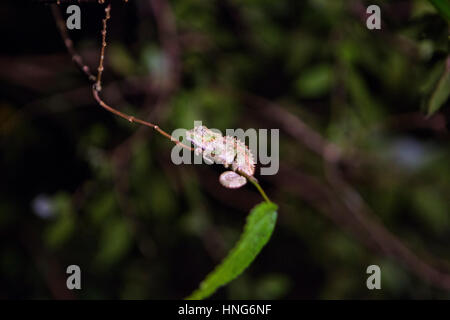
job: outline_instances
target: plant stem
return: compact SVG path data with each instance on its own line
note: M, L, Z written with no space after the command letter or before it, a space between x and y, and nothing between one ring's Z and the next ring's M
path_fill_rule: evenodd
M99 89L98 91L99 85L94 83L92 90L93 95L98 104L105 109L110 112L116 115L133 123L138 123L145 126L152 128L158 132L158 133L172 141L174 143L188 150L192 151L195 149L186 145L163 130L159 126L152 123L148 122L127 114L121 112L107 104L100 96Z
M107 32L107 23L111 16L110 17L111 8L111 4L107 4L109 5L105 8L105 17L102 21L103 26L102 33L102 43L100 57L98 68L98 73L96 81L96 87L97 91L101 91L102 87L101 88L102 73L103 75L104 65L105 51L107 44L106 40Z
M267 203L272 203L263 189L258 182L254 177L251 177L247 176L246 178L254 185L264 199Z
M90 69L83 61L80 55L76 51L70 38L65 28L64 21L60 12L56 5L52 6L52 11L57 23L58 28L66 46L74 61L78 66L87 76L90 81L94 83L92 89L93 97L101 107L112 113L133 123L137 123L152 128L166 138L188 150L193 151L193 148L182 143L160 128L159 126L124 113L110 106L101 98L100 94L102 90L102 76L104 69L104 65L105 53L107 45L106 37L107 35L107 24L111 17L111 4L108 4L105 9L105 17L102 21L103 28L101 34L102 38L101 49L98 68L97 69L97 76L91 73ZM268 203L272 203L263 189L255 178L244 173L238 172L253 184L266 202ZM104 3L104 0L97 0L101 3Z

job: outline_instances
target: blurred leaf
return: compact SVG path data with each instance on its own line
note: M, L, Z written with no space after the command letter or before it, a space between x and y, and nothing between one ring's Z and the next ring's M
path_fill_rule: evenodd
M152 214L160 218L168 219L170 215L176 212L177 206L177 202L173 200L176 199L172 189L171 190L170 185L165 182L164 178L157 180L153 180L151 185L149 189L148 199Z
M193 210L182 217L179 222L184 231L190 234L196 235L200 237L205 232L209 225L207 213L200 209L196 209L198 210Z
M238 300L251 299L255 298L253 293L255 285L254 283L254 279L250 278L249 273L243 273L243 274L227 285L226 289L227 293L227 298L231 300Z
M382 290L388 290L396 295L401 296L402 291L406 291L410 283L410 278L408 274L404 272L404 271L398 264L391 262L393 261L383 259L383 260L374 264L379 265L382 273L381 282L381 286Z
M435 8L431 3L431 1L415 0L414 0L411 15L412 19L413 18L419 17L428 14L433 14L437 13Z
M127 224L123 219L118 218L114 219L111 219L105 226L101 235L100 245L99 246L98 253L95 260L96 264L102 267L108 266L118 261L128 250L131 245L132 241L131 233Z
M110 46L109 53L109 59L111 67L117 72L123 76L127 76L133 74L137 68L137 66L133 58L128 51L122 44L118 43L114 43L114 44Z
M305 66L310 59L314 56L314 53L317 48L318 44L316 39L310 35L302 33L296 33L291 36L289 44L291 44L286 53L286 66L288 70L295 69Z
M130 264L128 268L124 270L124 286L121 293L120 299L126 300L149 299L148 292L149 294L149 288L151 285L151 276L148 271L148 267L144 264L136 263L135 262Z
M178 128L192 128L195 120L200 120L210 128L222 129L231 127L231 123L235 122L238 111L238 104L234 98L227 94L209 87L201 88L200 87L193 90L183 91L174 99L174 103L172 111L174 126Z
M352 67L348 72L348 76L346 80L351 98L354 106L359 112L359 115L363 121L365 125L377 122L381 109L375 99L371 94L370 90L367 86L366 81L359 72Z
M428 73L424 78L422 81L420 88L421 93L425 95L431 95L431 91L434 89L442 74L442 69L445 68L444 65L443 61L440 62L435 64L433 67L429 68Z
M45 233L45 239L48 246L55 249L59 248L65 244L69 239L72 235L75 229L75 220L74 211L71 199L69 195L64 193L61 193L56 195L53 201L53 205L58 216L57 220L53 224L49 226Z
M332 84L334 79L332 70L330 66L325 64L316 66L304 71L296 83L296 86L300 95L310 98L320 96L326 93L330 88Z
M450 21L450 1L446 0L429 0L443 17L448 21Z
M415 190L411 198L413 211L422 223L431 228L432 231L438 234L444 234L447 232L449 225L448 206L446 205L446 201L435 189L428 187L421 187Z
M220 287L227 284L238 276L249 266L269 240L275 226L277 215L277 205L270 203L261 203L254 208L250 213L247 219L243 234L238 242L221 264L211 273L206 278L200 285L199 289L193 292L187 299L197 300L207 298L212 294Z
M351 239L345 234L341 232L332 232L330 231L327 237L328 239L326 247L331 257L332 255L336 262L342 261L348 263L348 261L356 262L357 263L362 260L363 254L360 246Z
M91 223L95 225L100 225L104 223L108 220L115 211L117 211L118 206L113 192L106 192L99 195L93 199L91 203L87 206L87 210L89 213Z
M255 292L257 299L268 300L273 300L282 298L286 293L290 286L290 282L288 277L283 274L268 274L258 281Z
M146 67L147 72L151 73L152 77L154 81L164 82L168 79L169 67L169 62L163 51L159 47L147 46L142 51L142 55L141 59L142 61L142 65Z
M442 106L447 100L450 94L450 57L447 59L446 68L440 79L437 84L429 100L428 105L428 115L431 115L441 108Z

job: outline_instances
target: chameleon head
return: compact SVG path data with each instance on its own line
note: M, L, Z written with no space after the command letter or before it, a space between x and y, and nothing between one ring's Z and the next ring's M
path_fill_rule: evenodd
M207 163L223 163L220 160L219 155L223 154L223 139L222 135L211 130L204 126L198 126L186 132L186 139L192 143L195 147L195 151L198 156L200 153Z
M231 167L234 172L228 171L222 174L219 179L222 185L228 188L238 188L246 184L246 178L241 175L253 176L255 169L255 162L251 151L243 142L233 137L228 136L224 137L219 133L213 131L204 126L197 126L186 132L186 139L192 143L195 147L195 153L202 156L207 163L215 163L224 165L226 168Z
M208 146L216 140L221 138L222 136L220 134L213 131L204 126L197 126L192 129L187 131L186 134L186 139L192 143L197 147L202 148L203 150L207 149Z

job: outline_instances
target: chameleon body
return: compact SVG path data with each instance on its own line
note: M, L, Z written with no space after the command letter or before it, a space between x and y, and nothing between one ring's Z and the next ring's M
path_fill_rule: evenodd
M186 132L186 137L195 147L195 153L202 156L206 162L211 163L222 164L226 168L231 167L232 171L226 171L221 175L219 180L221 184L228 188L238 188L244 185L248 181L241 175L253 176L255 171L255 162L252 154L249 148L241 141L233 137L227 136L224 137L219 133L213 131L204 126L198 126L193 129Z

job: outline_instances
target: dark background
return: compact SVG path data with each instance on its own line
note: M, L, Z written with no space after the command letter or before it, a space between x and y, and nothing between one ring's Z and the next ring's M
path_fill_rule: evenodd
M130 0L128 4L114 0L108 29L103 96L113 107L156 123L169 132L177 128L192 128L195 119L212 128L280 128L280 172L274 176L257 176L263 187L279 208L279 218L273 237L245 274L217 292L212 298L239 299L337 299L450 298L449 260L450 226L450 156L448 126L449 109L446 104L428 118L429 102L448 61L448 24L428 1L370 1L382 6L382 31L366 29L366 1L230 0ZM262 200L251 185L233 191L219 185L220 166L173 165L170 159L172 144L151 130L130 123L101 109L92 97L89 82L73 63L59 34L49 6L22 1L0 1L0 299L181 299L189 294L237 241L249 210ZM96 71L101 41L100 36L104 5L82 3L82 29L69 33L86 64ZM82 291L70 291L65 288L67 265L78 264L82 270ZM382 267L382 290L366 289L366 268L373 263ZM337 150L340 156L332 159L324 150ZM59 7L64 17L66 6Z

